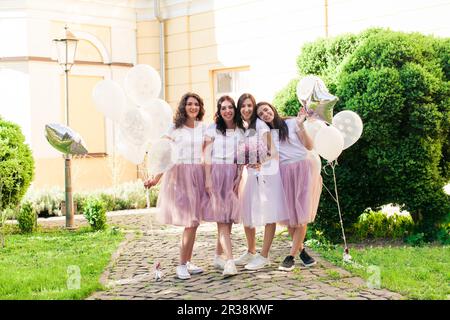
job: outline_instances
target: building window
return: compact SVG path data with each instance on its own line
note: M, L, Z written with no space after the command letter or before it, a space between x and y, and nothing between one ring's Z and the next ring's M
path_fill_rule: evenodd
M226 95L231 96L237 103L237 100L242 93L248 92L250 87L249 74L249 67L241 67L239 68L232 68L217 70L213 71L214 91L214 98L215 104L221 96Z

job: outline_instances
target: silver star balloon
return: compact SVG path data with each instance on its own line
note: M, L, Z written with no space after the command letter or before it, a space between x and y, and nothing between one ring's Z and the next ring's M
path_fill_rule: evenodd
M306 110L309 117L316 117L331 124L333 117L333 108L339 98L329 93L323 81L319 77L312 75L308 75L300 80L297 87L297 96L299 101Z
M83 155L88 153L86 146L80 134L79 134L70 128L61 124L54 123L56 124L47 124L45 127L45 135L48 142L57 150L65 154L79 155Z

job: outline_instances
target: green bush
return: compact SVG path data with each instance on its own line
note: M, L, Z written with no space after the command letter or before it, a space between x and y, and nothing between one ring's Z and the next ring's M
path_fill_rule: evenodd
M106 210L104 202L100 199L95 197L90 197L85 200L83 208L83 212L86 219L91 227L95 230L101 230L105 229L106 225Z
M22 204L19 210L17 218L19 229L24 233L30 233L36 230L37 226L37 216L32 204L29 202L27 202Z
M440 224L450 216L450 197L443 192L443 187L450 179L449 159L450 151L450 101L449 62L450 52L449 39L440 39L415 33L410 34L373 28L358 35L349 35L317 41L304 46L297 62L301 77L311 72L323 78L331 92L341 98L335 107L334 113L344 110L352 110L359 114L364 124L363 133L359 141L340 155L336 171L340 202L345 226L350 227L366 208L378 210L383 204L394 203L402 204L402 208L410 212L415 224L415 233L424 233L426 241L436 238ZM336 203L327 193L323 191L316 220L312 228L324 230L330 238L340 239L340 226ZM274 98L279 110L287 110L286 115L295 115L298 109L293 107L296 98L292 82ZM324 184L330 188L333 184L333 177L323 173Z
M370 239L402 239L409 235L413 231L414 224L411 217L407 215L401 215L395 214L388 216L384 213L380 211L369 211L360 215L357 222L349 229L354 237L359 240Z
M17 206L26 192L33 178L34 172L34 162L31 150L25 142L25 138L19 126L8 121L4 120L0 116L0 212L6 208Z

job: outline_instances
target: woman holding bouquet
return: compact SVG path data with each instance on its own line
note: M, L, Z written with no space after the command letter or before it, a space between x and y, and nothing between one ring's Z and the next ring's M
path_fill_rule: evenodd
M284 192L287 203L288 220L285 222L293 241L290 253L284 260L279 267L280 270L291 271L295 266L295 257L300 250L300 258L304 266L310 266L315 264L314 259L308 255L303 246L303 242L305 237L307 224L314 221L316 215L322 187L322 180L320 173L314 160L308 156L308 150L313 150L313 142L305 130L304 123L306 116L305 110L301 109L297 117L284 120L280 118L275 108L270 103L259 103L257 109L257 115L261 119L272 129L278 130L280 143L279 144L280 170Z
M176 153L176 164L168 171L146 182L144 187L149 188L157 184L163 176L157 203L160 210L158 219L163 223L184 227L180 249L180 265L175 269L178 279L189 279L191 275L203 272L204 271L191 262L192 254L197 228L203 215L208 199L204 188L205 184L204 167L202 163L202 153L203 139L206 128L201 121L205 113L203 101L201 97L194 93L186 93L181 99L174 117L174 122L164 136L174 142Z
M287 219L286 212L286 207L278 165L277 152L268 125L256 117L256 105L254 97L249 94L242 94L238 101L238 109L242 118L247 124L245 150L250 153L248 157L246 156L244 161L247 166L247 176L241 196L241 202L244 226L247 239L248 251L235 261L237 265L244 265L247 270L258 270L270 265L269 254L276 228L276 223ZM255 230L256 226L265 226L263 245L260 255L256 253Z
M237 274L237 272L232 253L231 235L232 223L240 223L241 217L238 196L238 189L241 176L241 167L236 162L237 157L236 152L238 142L244 137L244 128L236 107L234 100L229 96L222 96L217 103L217 111L215 115L215 123L210 126L206 133L204 149L205 171L205 187L206 191L209 195L209 202L203 220L210 222L217 222L218 228L218 239L216 251L216 255L214 259L214 266L223 270L223 276L229 276ZM223 252L225 256L225 260L220 256Z

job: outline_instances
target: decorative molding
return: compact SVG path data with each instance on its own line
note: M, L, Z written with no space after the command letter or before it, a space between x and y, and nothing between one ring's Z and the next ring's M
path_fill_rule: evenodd
M48 62L57 63L55 62L57 61L47 57L25 56L18 56L14 57L0 57L0 62L27 62L31 61L40 62ZM113 62L107 63L96 61L91 61L75 60L75 65L89 65L96 66L103 65L112 66L127 67L131 67L135 66L131 63L119 62Z
M79 39L85 40L90 42L90 43L96 47L102 57L102 59L105 64L109 64L111 62L111 58L106 47L105 46L99 39L92 34L87 32L74 30L71 30L74 35Z

